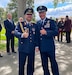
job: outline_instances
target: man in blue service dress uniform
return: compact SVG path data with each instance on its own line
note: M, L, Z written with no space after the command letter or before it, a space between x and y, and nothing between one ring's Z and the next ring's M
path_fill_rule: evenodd
M19 75L25 75L24 72L24 68L26 60L27 56L28 57L27 62L27 75L33 75L34 69L34 63L35 49L38 49L38 47L35 48L36 45L37 47L37 28L36 27L37 25L33 23L31 23L32 17L34 12L32 8L27 8L24 12L24 18L25 18L24 22L22 22L18 25L17 26L15 30L15 35L19 40L19 49L18 47L19 53Z
M51 20L46 17L46 13L47 9L45 6L39 6L37 9L38 12L41 19L41 21L40 19L37 23L39 32L39 45L41 57L42 65L44 73L44 75L50 75L50 73L48 67L48 57L50 59L51 67L53 75L59 75L58 65L55 58L55 49L54 38L52 38L58 34L57 26L56 28L55 21L53 20Z

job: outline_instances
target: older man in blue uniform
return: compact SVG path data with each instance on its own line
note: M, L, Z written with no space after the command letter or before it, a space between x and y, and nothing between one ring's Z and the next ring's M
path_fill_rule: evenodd
M40 18L42 19L37 22L39 34L39 45L41 57L43 70L44 71L44 75L50 75L50 73L48 67L48 57L50 59L51 67L53 75L59 75L58 65L55 58L55 47L54 40L54 36L58 35L58 31L54 21L47 18L46 15L47 8L44 6L39 6L37 9L37 10L39 13Z
M39 48L35 46L37 46L37 26L36 28L37 25L33 23L31 23L32 17L34 12L32 8L27 8L24 12L24 18L25 18L24 22L19 23L16 28L15 31L15 35L19 40L19 46L18 51L19 49L19 75L26 75L24 73L24 69L27 56L28 57L27 62L27 75L33 75L34 69L34 63L35 49L37 49Z

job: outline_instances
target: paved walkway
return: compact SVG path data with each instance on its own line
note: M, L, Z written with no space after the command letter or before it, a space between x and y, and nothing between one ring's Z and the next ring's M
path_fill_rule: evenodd
M72 75L72 43L68 44L64 42L63 43L55 41L56 45L56 57L59 67L59 69L60 75ZM0 58L0 75L18 75L18 53L16 54L7 55L5 52L3 55L3 58ZM36 57L35 62L35 71L34 75L43 75L43 73L41 63L39 52L35 54L37 55L36 56L35 59ZM49 66L50 68L50 65ZM51 69L50 70L51 72Z

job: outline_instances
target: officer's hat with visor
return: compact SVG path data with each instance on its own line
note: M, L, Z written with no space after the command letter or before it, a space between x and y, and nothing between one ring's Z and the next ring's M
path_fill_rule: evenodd
M40 14L40 12L46 12L47 11L47 7L43 6L39 6L38 8L37 6L37 10Z
M28 14L32 15L34 12L33 8L28 8L24 11L24 15L27 14Z

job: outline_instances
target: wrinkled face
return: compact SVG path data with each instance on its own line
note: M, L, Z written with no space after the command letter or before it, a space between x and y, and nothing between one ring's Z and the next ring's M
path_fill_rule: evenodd
M25 14L25 18L27 21L31 21L32 19L32 14Z
M39 15L41 19L44 19L46 16L46 12L39 12Z
M12 14L8 14L7 17L8 19L12 19Z

